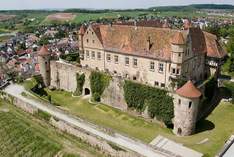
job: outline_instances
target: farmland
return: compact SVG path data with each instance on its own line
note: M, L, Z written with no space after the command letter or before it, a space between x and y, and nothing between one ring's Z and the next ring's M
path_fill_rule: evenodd
M83 142L79 139L69 135L60 132L52 127L48 124L43 121L36 118L14 107L14 106L0 100L0 156L9 157L27 156L28 157L52 157L59 154L62 157L66 157L70 156L74 157L85 156L90 157L103 156L103 154L99 153L96 149L91 147L87 144Z

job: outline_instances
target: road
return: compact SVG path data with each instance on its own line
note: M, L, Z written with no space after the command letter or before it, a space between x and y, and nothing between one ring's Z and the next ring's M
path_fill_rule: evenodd
M154 149L148 145L135 140L131 139L130 138L117 133L115 133L112 135L110 135L102 131L96 129L98 128L94 125L92 124L86 123L83 121L70 115L58 110L58 109L51 105L46 105L41 103L41 102L27 98L22 96L21 93L24 92L28 93L24 88L23 86L14 84L10 84L4 91L9 94L22 100L41 110L46 112L57 118L75 126L83 129L90 133L100 137L106 140L114 143L121 146L138 153L143 156L150 157L168 157L168 155L163 155L165 154L161 152Z

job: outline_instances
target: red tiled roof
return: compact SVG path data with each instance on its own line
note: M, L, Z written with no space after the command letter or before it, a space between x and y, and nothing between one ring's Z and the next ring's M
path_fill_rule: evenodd
M181 32L177 32L177 34L176 32L171 41L172 44L176 44L181 45L185 44L185 41L182 33Z
M41 56L45 56L50 55L50 51L49 53L47 46L44 46L44 44L38 52L38 55Z
M222 47L217 40L218 40L216 36L207 32L203 32L204 36L205 36L206 44L207 56L210 57L222 58L227 55L227 53Z
M181 96L183 97L190 98L199 98L201 96L201 92L196 88L192 82L193 81L188 81L187 83L180 88L176 90L176 93Z
M170 60L171 46L171 38L179 31L166 28L144 27L139 27L123 25L111 25L113 26L105 25L100 25L94 24L96 25L92 25L92 27L96 34L99 39L103 45L104 49L111 51L132 55L130 54L145 57L162 59L163 60ZM150 39L151 46L149 50L148 46L148 39ZM184 31L184 36L186 36L186 31Z

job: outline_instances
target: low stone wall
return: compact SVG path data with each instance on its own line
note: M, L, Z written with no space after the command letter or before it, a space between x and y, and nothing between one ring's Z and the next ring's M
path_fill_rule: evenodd
M114 157L140 157L140 155L136 154L136 153L124 150L117 150L113 148L112 147L108 142L94 135L92 135L89 133L88 133L81 129L71 125L61 120L56 120L53 118L51 118L50 123L55 127L65 132L75 136L79 138L83 141L87 142L89 144L93 147L95 147L100 150L104 153ZM120 146L115 146L118 147Z
M26 112L33 114L37 113L38 111L39 110L35 107L34 107L28 103L27 103L20 99L12 96L6 93L2 92L1 91L0 98L7 101L11 103L17 107L25 111Z

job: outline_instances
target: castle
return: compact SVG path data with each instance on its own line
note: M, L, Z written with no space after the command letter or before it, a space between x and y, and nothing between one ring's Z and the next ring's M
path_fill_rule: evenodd
M170 91L174 99L174 133L181 136L187 135L191 135L195 130L200 99L202 95L202 91L195 86L198 82L202 82L211 75L218 76L222 62L226 54L217 40L216 36L203 31L198 28L190 28L186 30L175 30L168 28L163 28L123 25L90 24L89 26L81 26L79 31L80 67L55 61L50 61L50 56L46 48L42 47L39 53L40 72L44 79L46 85L67 90L73 92L75 91L76 83L75 75L77 71L89 75L91 70L97 70L109 73L114 77L106 92L106 97L102 99L104 103L114 106L121 104L120 108L126 108L126 103L124 103L123 91L119 82L126 79L135 81L140 83ZM90 86L88 81L85 82L83 94L90 94ZM177 85L180 80L188 80L181 88L177 89Z

